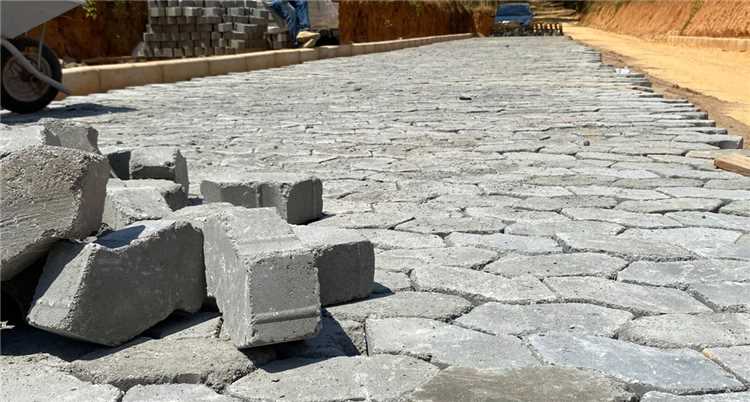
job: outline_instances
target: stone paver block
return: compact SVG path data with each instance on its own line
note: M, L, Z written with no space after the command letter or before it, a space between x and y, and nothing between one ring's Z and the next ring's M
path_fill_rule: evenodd
M687 347L697 349L709 347L731 346L746 344L750 344L750 314L732 313L703 313L694 315L686 314L668 314L657 316L639 318L626 324L619 333L619 339L645 345L666 348L676 348Z
M372 289L375 265L374 249L372 243L355 230L342 229L326 227L316 227L296 226L292 229L304 246L312 250L314 263L317 270L320 289L320 301L323 306L345 302L366 297L370 294Z
M626 200L649 200L669 198L668 196L658 191L647 189L632 189L609 186L571 186L567 188L573 193L580 196L598 196L609 197Z
M432 365L410 357L381 355L369 357L338 357L325 360L297 359L282 360L269 364L233 383L227 388L226 393L244 400L292 400L302 402L335 402L357 400L390 401L402 400L404 396L433 377L439 370Z
M366 325L368 354L402 354L427 360L441 367L454 366L482 369L506 369L540 365L529 350L518 338L506 335L490 335L437 321L419 318L390 318L388 319L368 319Z
M457 316L469 310L471 305L466 299L456 296L437 293L403 291L391 295L372 297L366 300L327 308L328 312L336 319L346 319L358 321L362 321L368 318L414 317L419 317L440 320L446 320Z
M750 312L750 282L726 282L696 283L689 285L688 290L691 294L699 300L717 311L740 312Z
M692 261L662 262L637 261L632 263L618 274L618 280L626 282L644 284L655 286L664 286L684 288L690 284L706 282L708 283L729 281L744 282L750 282L750 271L748 262L725 260L690 260Z
M157 385L138 385L130 389L123 398L121 402L240 402L240 400L229 396L219 394L207 386L200 384L159 384Z
M48 258L35 293L28 320L33 326L62 335L105 345L118 345L134 337L167 317L175 310L194 312L200 308L205 297L205 290L200 233L187 222L175 221L144 221L105 235L92 243L61 242L54 247Z
M661 261L680 260L687 259L695 256L691 252L679 246L664 242L647 241L633 238L624 238L620 236L599 236L595 238L585 235L578 235L566 233L561 233L556 236L562 243L566 252L592 252L605 253L630 260L646 260Z
M179 210L187 205L187 195L181 185L172 181L155 179L125 180L110 178L107 184L108 188L152 188L158 191L164 199L171 210Z
M358 322L349 320L336 320L329 316L323 315L321 329L318 335L301 341L281 344L275 346L279 358L291 358L295 357L308 358L320 358L342 356L354 356L366 352L364 325Z
M549 286L566 302L592 303L608 307L626 310L637 315L647 315L677 313L690 313L711 312L709 308L691 297L685 292L676 289L666 288L658 288L625 283L594 277L567 277L563 278L549 278L544 281Z
M520 305L510 305L490 302L479 306L468 313L458 318L455 323L461 326L493 334L505 334L518 336L555 331L566 331L610 337L614 337L618 330L633 317L632 313L589 304L563 303Z
M589 220L610 222L632 227L649 228L660 228L677 227L682 226L678 221L658 214L649 214L637 213L619 210L591 208L567 208L562 210L562 214L577 220Z
M670 243L691 251L698 255L709 257L724 247L731 246L740 238L741 234L740 232L711 228L688 227L684 228L660 229L629 229L621 234L619 238L637 239L642 241L661 242Z
M159 179L170 180L179 184L183 187L185 193L189 195L189 180L186 160L178 149L167 147L150 147L117 151L107 154L112 170L118 178L125 180L132 179Z
M554 211L558 212L565 208L583 207L606 208L611 208L617 205L618 201L614 198L597 196L569 196L567 197L531 197L521 200L516 201L513 206L524 209L544 211Z
M121 229L135 222L151 220L158 220L171 214L172 211L163 196L157 189L149 187L132 188L113 185L115 186L108 186L102 218L102 222L114 229Z
M497 258L497 253L484 249L469 247L447 247L443 248L438 248L407 250L389 250L376 254L376 268L384 270L402 272L409 272L419 266L432 266L436 265L453 266L471 269L476 269L488 263Z
M743 346L739 346L719 348L711 348L703 351L704 355L717 363L729 371L746 384L750 385L750 344Z
M750 232L750 217L746 217L721 213L704 212L694 211L684 211L680 212L667 213L667 216L676 220L687 226L711 227L715 228L731 230L737 230L746 232Z
M556 333L543 335L532 335L529 340L531 344L546 362L559 366L586 368L598 371L627 383L630 389L640 394L653 390L664 391L677 394L686 394L743 390L744 386L731 375L696 351L685 349L665 350L597 336Z
M290 226L271 208L253 208L236 207L224 209L218 214L209 216L203 228L207 291L209 295L214 297L224 319L223 328L237 347L243 348L302 339L317 333L320 320L320 302L318 276L311 250L307 249L294 234Z
M88 125L76 122L65 120L55 120L50 122L46 122L44 126L48 132L54 136L62 147L78 149L82 151L101 154L98 145L98 138L99 134L96 129Z
M471 216L480 217L488 217L511 223L523 223L554 222L569 221L570 219L556 212L544 211L538 211L510 208L504 206L496 207L471 207L466 209L466 213Z
M469 270L462 268L436 266L432 267L418 267L412 271L411 278L416 290L438 292L458 295L474 301L498 301L506 303L523 304L555 300L555 295L535 277L527 275L510 278L506 278L479 271Z
M374 280L372 288L372 293L378 294L387 293L393 293L398 291L409 290L412 288L410 279L406 274L399 272L394 272L377 269L374 274Z
M96 385L82 381L69 374L65 373L38 363L17 362L10 364L4 362L0 366L0 399L9 402L64 401L111 402L119 402L122 395L121 391L111 385Z
M625 228L618 224L606 222L590 221L543 221L539 222L521 222L515 223L507 227L504 232L508 234L532 236L554 236L559 233L585 234L594 235L599 234L611 236L622 232Z
M484 248L499 252L516 252L524 254L543 254L561 252L562 250L556 241L548 238L531 236L519 236L499 233L495 234L486 235L459 233L452 233L444 239L449 246L462 247L473 247Z
M750 200L743 201L737 201L731 202L721 208L719 212L726 214L736 215L746 217L750 217Z
M177 312L163 321L144 332L144 335L155 339L166 338L174 339L197 338L217 338L221 327L221 318L220 314L212 312L200 312L193 314L188 314Z
M446 235L452 232L460 232L480 234L495 233L502 232L506 225L501 219L486 217L421 217L414 220L398 225L395 229L404 231L428 234Z
M429 234L425 234L405 232L396 230L376 229L360 229L359 233L371 241L375 247L382 250L401 249L438 248L446 246L440 236Z
M441 372L431 380L417 389L408 399L412 402L445 402L462 401L491 402L532 401L537 402L548 401L627 402L633 400L635 396L627 390L623 383L589 370L561 367L529 367L500 371L481 370L458 367L449 367Z
M115 349L105 349L84 356L70 365L70 371L78 378L95 383L104 383L113 385L125 391L137 385L178 383L205 384L217 390L275 358L275 354L271 348L257 348L244 352L236 349L231 343L216 339L195 338L174 340L168 338L156 340L138 338Z
M721 200L714 199L692 198L670 198L670 199L635 201L625 201L617 205L617 209L638 213L663 213L679 211L713 211L719 208L722 204Z
M334 226L355 229L388 229L393 228L402 223L413 219L413 214L398 212L376 211L374 212L369 212L342 214L336 215L310 223L310 226Z
M750 190L726 190L695 187L661 187L656 190L658 190L673 197L684 197L707 198L734 200L750 200Z
M323 207L322 195L323 187L320 179L302 174L276 173L244 172L209 178L201 182L201 193L208 202L228 202L232 204L249 208L266 207L273 207L277 209L280 215L292 224L304 224L320 218Z
M40 146L22 149L0 159L0 185L2 218L0 218L0 236L3 244L0 271L3 280L10 279L43 256L55 242L61 239L81 239L97 231L100 226L104 204L106 183L109 169L105 158L91 153L57 147Z
M736 392L720 394L688 395L680 396L656 391L652 391L645 394L640 400L642 402L745 402L750 401L750 392Z
M510 255L502 258L484 267L484 271L507 277L515 277L523 275L531 275L541 278L559 276L589 276L612 277L628 264L626 260L604 254L590 253L568 253L566 254L554 254L534 256Z
M219 214L226 210L231 210L235 208L232 204L226 203L210 203L206 204L202 204L179 209L166 216L165 219L180 220L184 220L190 222L194 227L203 231L204 226L209 217Z

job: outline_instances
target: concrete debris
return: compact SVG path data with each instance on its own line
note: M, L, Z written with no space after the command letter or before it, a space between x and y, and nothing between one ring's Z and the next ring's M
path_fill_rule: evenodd
M188 195L181 185L169 180L151 179L129 180L122 180L114 178L110 178L108 182L108 188L152 188L158 191L164 199L171 210L178 210L183 208L187 205Z
M164 198L158 189L150 187L139 187L109 186L108 184L104 210L101 221L113 229L120 229L139 221L158 220L169 215L172 211Z
M101 154L98 145L98 140L99 132L94 128L85 124L64 120L56 120L49 122L45 122L44 126L49 133L56 138L59 146L70 148L78 149L82 151Z
M143 221L103 236L93 243L61 242L52 249L39 282L28 317L29 324L62 335L95 343L113 346L126 342L167 317L175 310L194 312L200 308L205 297L205 286L202 261L201 234L188 223L176 221Z
M181 185L185 193L189 195L189 180L186 160L178 149L166 147L150 147L146 148L137 148L130 150L120 150L107 154L112 170L118 178L123 180L136 179L162 179L172 181Z
M82 381L71 375L45 365L16 362L12 364L4 362L0 366L0 399L9 402L64 401L111 402L119 402L122 395L121 391L111 385L95 385Z
M45 255L51 246L60 239L81 239L97 231L101 223L106 184L109 170L106 159L95 154L57 147L40 146L25 148L0 159L0 209L2 213L0 220L0 237L3 243L0 271L3 280L8 280Z
M224 395L220 395L210 388L201 384L160 384L158 385L138 385L130 389L123 398L121 402L241 402L240 400Z

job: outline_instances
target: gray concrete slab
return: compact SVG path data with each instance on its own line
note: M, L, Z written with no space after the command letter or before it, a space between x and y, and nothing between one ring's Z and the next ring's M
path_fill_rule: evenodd
M71 375L60 370L40 364L15 362L14 364L3 363L0 367L0 397L4 401L24 402L47 401L80 401L103 402L118 402L123 394L120 390L110 385L102 384L95 385L88 382L82 381Z

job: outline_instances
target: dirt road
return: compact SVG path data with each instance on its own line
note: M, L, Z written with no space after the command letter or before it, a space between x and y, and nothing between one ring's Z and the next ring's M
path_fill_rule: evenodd
M734 52L708 48L693 48L671 45L608 32L586 27L568 25L565 29L566 33L574 39L603 51L607 62L626 65L641 71L651 76L657 90L682 97L686 97L707 111L721 126L726 127L734 134L743 135L746 139L746 143L750 142L750 79L750 54L745 52Z

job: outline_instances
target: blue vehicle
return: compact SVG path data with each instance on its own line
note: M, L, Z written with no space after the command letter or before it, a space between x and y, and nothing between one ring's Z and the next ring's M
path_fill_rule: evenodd
M492 32L494 36L525 36L534 35L538 36L549 35L562 35L562 26L556 23L550 24L538 23L534 22L534 14L528 2L511 2L501 4L497 7Z
M533 21L534 15L528 3L504 3L497 7L495 18L495 24L517 24L523 27L529 27Z

